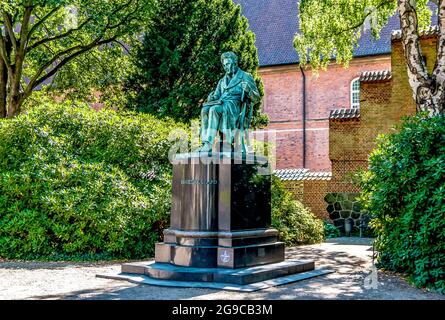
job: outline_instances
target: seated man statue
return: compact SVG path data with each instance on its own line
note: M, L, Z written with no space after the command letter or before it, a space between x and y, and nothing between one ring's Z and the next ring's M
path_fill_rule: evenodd
M252 113L253 105L260 100L260 96L254 80L251 74L245 72L238 67L238 58L236 54L232 52L226 52L221 55L221 61L226 73L224 77L220 80L214 92L210 93L207 100L203 105L201 113L201 139L203 144L198 150L202 152L210 152L219 133L223 133L224 143L232 148L236 133L241 134L241 144L245 143L243 137L250 124ZM245 150L244 144L243 148Z

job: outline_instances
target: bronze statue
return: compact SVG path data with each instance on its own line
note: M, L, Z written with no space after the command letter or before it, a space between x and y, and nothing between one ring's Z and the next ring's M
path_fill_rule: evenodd
M242 151L246 152L246 141L247 131L250 125L253 109L253 105L260 100L260 95L252 75L242 70L238 66L238 58L234 52L226 52L221 55L221 61L226 73L224 77L219 81L215 91L209 94L207 102L203 104L201 115L201 139L203 144L199 149L200 152L209 152L212 150L216 137L221 136L225 145L232 150L236 139L240 139L240 146Z

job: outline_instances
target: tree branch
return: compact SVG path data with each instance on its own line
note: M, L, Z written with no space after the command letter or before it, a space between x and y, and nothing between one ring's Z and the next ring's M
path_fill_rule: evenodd
M348 28L340 31L335 34L337 36L345 32L352 31L350 30L355 30L363 25L368 17L374 12L371 11L366 14L365 15L362 20L355 25ZM384 0L386 1L382 1L375 9L376 10L383 6L384 5L393 2L393 0Z
M12 68L8 53L6 46L6 40L0 32L0 55L9 71L10 73L12 70Z
M71 29L66 32L52 37L46 38L43 39L38 41L27 48L26 52L29 52L39 46L48 42L54 41L60 39L67 37L71 34L76 31L78 31L84 27L88 22L92 20L92 17L90 17L77 27L78 28Z
M129 0L129 1L125 3L121 6L117 7L114 11L111 12L110 16L111 16L117 13L123 9L129 6L134 0ZM108 20L107 26L109 26L109 22ZM136 2L138 2L137 0Z
M131 53L125 45L126 44L124 44L117 40L113 41L113 42L118 44L128 53L126 54L131 54Z
M87 23L94 19L90 17L79 25L77 28L71 29L64 33L51 37L40 40L33 44L27 48L26 52L29 52L42 44L46 43L67 37L73 33L73 32L81 30ZM103 35L107 30L111 30L117 28L122 25L126 22L128 18L136 12L137 12L137 8L131 12L127 15L120 21L114 25L110 25L110 19L102 30L101 34ZM111 17L123 9L129 6L134 0L129 0L124 4L118 7L110 13L110 17ZM53 10L40 20L39 23L47 19L50 15L57 10ZM37 27L35 24L32 28ZM31 28L30 35L33 31Z
M445 0L439 0L438 9L438 16L439 36L437 40L436 55L436 60L434 69L432 74L433 78L437 81L443 86L445 85Z
M57 7L51 10L51 11L41 18L39 18L39 21L33 25L29 31L28 36L28 38L31 38L31 36L35 30L36 30L50 17L62 7L63 6L57 6ZM36 16L37 18L37 15Z
M76 46L59 53L49 61L42 67L39 70L33 78L29 83L24 93L24 98L26 98L32 91L35 87L41 84L56 73L59 69L78 56L90 50L95 47L108 43L112 42L116 40L116 36L103 40L100 40L100 38L95 39L94 41L87 45L83 46ZM73 51L76 51L70 55L66 57L60 62L50 71L44 75L40 77L44 70L47 68L61 57Z
M428 78L428 74L425 62L421 51L419 39L417 14L415 8L411 5L411 0L399 0L398 8L400 16L400 21L402 36L402 42L404 47L405 57L408 66L408 70L411 75L409 75L411 85L413 88L418 86L418 83L412 83L413 81L417 81L423 84Z
M11 18L9 14L5 12L3 12L3 14L5 25L7 30L5 31L8 33L11 40L14 51L18 52L17 51L18 46L17 45L17 40L15 36L12 24Z
M33 10L34 6L29 6L25 8L25 12L22 21L21 25L20 38L20 47L18 53L23 55L25 52L26 45L28 40L28 31L31 14Z

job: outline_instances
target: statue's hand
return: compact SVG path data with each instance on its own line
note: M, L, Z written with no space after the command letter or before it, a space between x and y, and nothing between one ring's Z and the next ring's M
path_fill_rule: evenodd
M213 101L218 100L218 98L216 94L215 96L215 92L211 92L208 96L207 101L209 102Z
M242 82L241 84L243 92L242 95L242 99L243 101L249 98L250 98L251 91L251 87L249 83L247 82Z
M250 85L246 82L243 81L242 83L242 87L243 91L248 92L250 91Z

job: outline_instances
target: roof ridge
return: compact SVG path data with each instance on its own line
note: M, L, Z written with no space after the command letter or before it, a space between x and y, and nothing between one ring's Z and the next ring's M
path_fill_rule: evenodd
M431 36L437 36L439 33L439 26L437 25L433 25L435 26L430 25L428 28L419 32L419 36L426 36L424 37ZM402 38L402 32L399 28L398 30L393 30L391 34L391 39L393 40L397 40Z
M340 108L336 109L332 109L330 112L329 119L335 120L338 119L359 119L360 117L360 109L358 108Z
M306 168L293 168L289 169L278 169L273 172L280 180L287 181L294 181L315 180L330 180L332 177L332 172L328 171L312 171Z
M369 71L366 71L362 72L359 78L359 81L362 82L383 81L391 80L392 76L391 70L387 69L383 70Z

